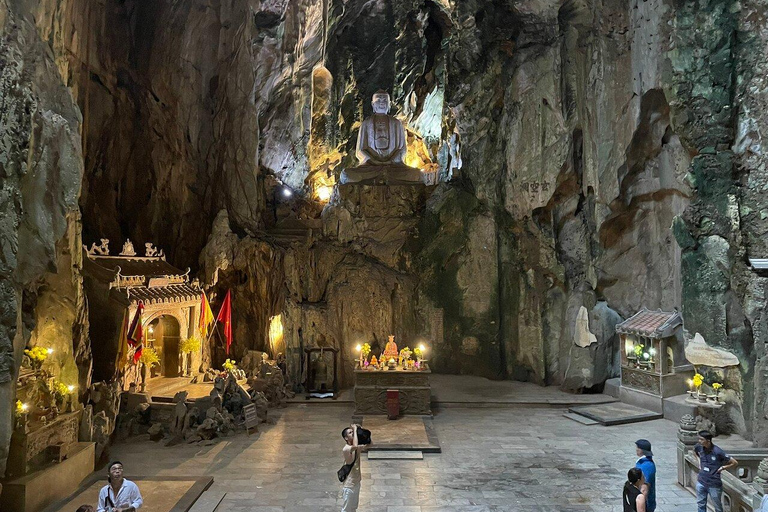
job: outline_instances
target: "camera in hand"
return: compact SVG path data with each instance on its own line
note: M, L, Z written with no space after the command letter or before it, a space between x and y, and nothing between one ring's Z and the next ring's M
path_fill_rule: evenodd
M371 436L371 431L359 426L357 428L358 445L368 445L372 443Z

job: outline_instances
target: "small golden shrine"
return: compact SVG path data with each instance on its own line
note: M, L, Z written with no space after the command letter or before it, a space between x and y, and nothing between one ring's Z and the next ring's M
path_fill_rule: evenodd
M126 317L131 321L136 313L140 301L144 307L142 321L145 335L144 352L155 352L157 361L148 365L147 377L177 377L197 370L201 365L204 347L196 336L202 292L198 283L189 279L189 269L182 271L167 262L164 254L150 243L145 243L145 255L139 256L130 240L126 241L119 255L109 255L109 240L103 238L100 245L94 244L89 248L84 247L85 288L88 297L94 367L94 381L112 379L117 371L125 373L133 366L130 357L125 368L116 368L122 327Z
M685 381L692 375L692 367L685 357L683 331L683 318L679 312L652 311L644 308L628 319L616 325L616 332L620 335L621 345L621 386L632 388L663 398L686 393Z

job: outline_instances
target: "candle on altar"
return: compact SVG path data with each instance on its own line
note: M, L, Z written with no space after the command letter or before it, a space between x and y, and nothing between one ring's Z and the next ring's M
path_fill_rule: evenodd
M359 354L359 362L361 369L363 366L363 361L362 346L359 344L357 344L355 349Z

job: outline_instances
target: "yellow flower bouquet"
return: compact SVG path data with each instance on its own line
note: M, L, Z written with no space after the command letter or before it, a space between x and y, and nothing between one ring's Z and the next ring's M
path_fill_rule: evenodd
M159 356L154 348L150 347L143 347L141 355L139 361L145 365L149 369L160 364Z
M55 401L60 408L63 404L69 393L68 386L61 382L55 379L52 379L49 385L49 390Z
M182 354L192 353L196 353L201 349L202 343L199 337L195 336L191 336L181 342L179 350Z
M48 356L48 350L42 347L37 346L30 349L26 349L23 354L28 358L30 367L34 370L38 370L42 367L42 363L45 361Z

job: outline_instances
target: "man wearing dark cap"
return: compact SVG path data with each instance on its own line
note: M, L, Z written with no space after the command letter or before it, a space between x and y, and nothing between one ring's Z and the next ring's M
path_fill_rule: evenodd
M108 469L108 484L103 487L100 492L98 501L97 512L135 512L143 505L143 500L137 485L133 482L128 480L123 477L123 464L117 460L109 464Z
M636 440L636 452L639 458L636 463L635 467L641 470L644 476L645 484L642 489L647 498L646 508L648 512L654 512L656 508L656 467L653 458L653 454L651 448L651 444L648 440L642 439Z
M698 443L693 450L699 460L700 466L696 488L698 512L707 512L707 497L711 498L716 512L723 512L722 497L722 486L721 473L725 470L737 466L738 462L727 454L719 447L713 444L712 440L713 436L709 431L703 430L698 433Z

